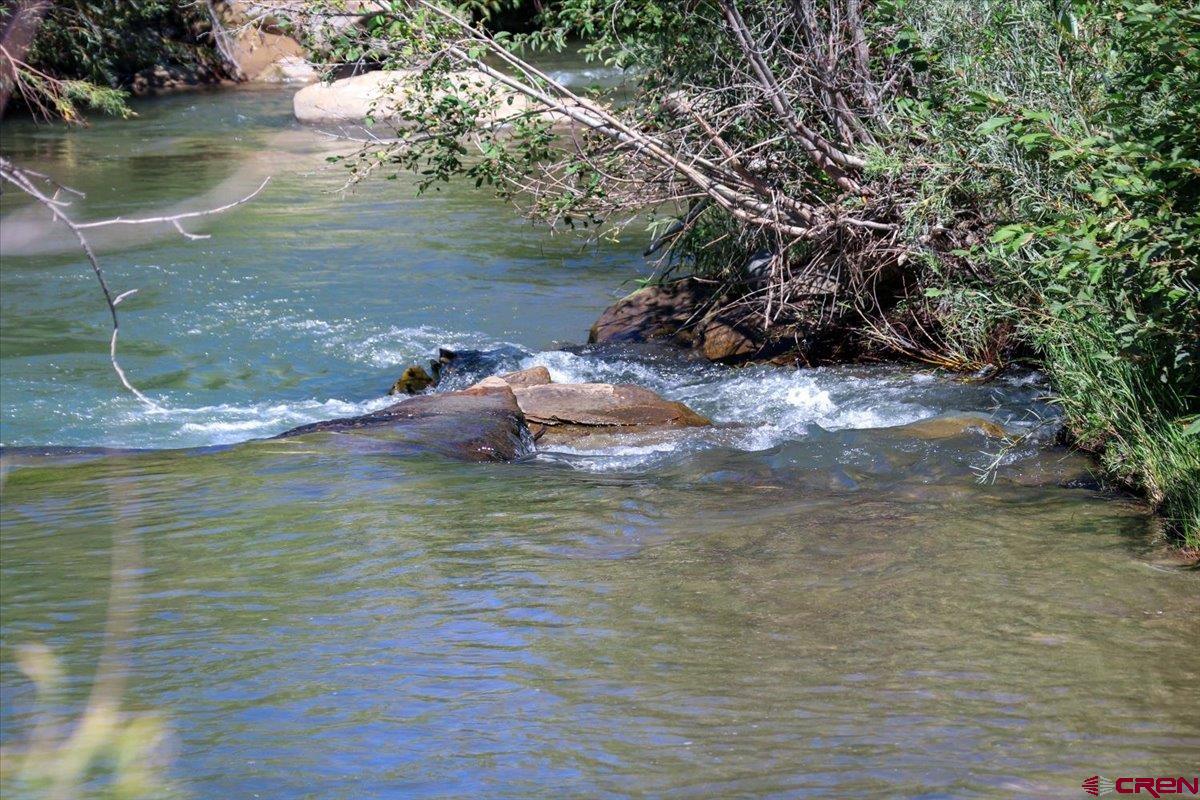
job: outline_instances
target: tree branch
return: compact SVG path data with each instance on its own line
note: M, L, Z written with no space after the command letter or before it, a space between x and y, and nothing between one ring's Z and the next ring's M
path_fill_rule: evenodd
M180 220L217 214L249 201L259 194L269 181L269 177L252 193L234 202L212 209L167 216L128 219L120 217L86 223L76 223L62 210L69 204L57 199L58 190L65 189L42 174L21 168L6 158L0 157L0 178L14 186L50 211L52 218L66 226L76 237L99 284L112 321L112 331L109 354L112 366L123 386L143 403L152 408L160 407L131 383L117 358L117 344L121 322L117 310L118 304L138 290L133 289L114 296L110 289L94 249L84 234L84 230L111 225L136 225L160 223L170 223L188 239L208 238L186 232L180 224ZM54 193L48 195L38 184L48 184L54 187ZM82 196L78 191L67 189L73 193Z

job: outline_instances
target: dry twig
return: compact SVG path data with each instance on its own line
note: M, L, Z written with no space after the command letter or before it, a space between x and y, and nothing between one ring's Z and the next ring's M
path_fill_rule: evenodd
M254 191L238 200L215 208L172 215L134 218L119 217L82 223L73 221L64 210L71 204L59 198L63 192L82 197L82 193L59 184L44 174L20 167L6 158L0 157L0 178L11 184L48 210L53 220L66 226L78 241L99 284L112 321L112 333L110 341L110 361L122 385L143 403L153 408L159 407L131 383L117 358L117 345L120 323L117 307L124 300L138 291L133 289L114 295L109 286L96 254L83 231L88 229L117 225L169 224L182 235L190 240L208 238L207 235L192 234L183 228L182 221L218 214L250 201L264 189L271 178L266 178Z

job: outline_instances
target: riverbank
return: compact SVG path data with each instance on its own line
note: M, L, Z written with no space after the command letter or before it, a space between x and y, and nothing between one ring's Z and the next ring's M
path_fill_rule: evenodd
M280 65L305 55L331 63L379 64L391 47L442 46L463 36L474 45L413 81L409 72L402 88L379 94L374 74L353 79L370 85L350 92L350 122L367 115L449 126L401 154L394 143L370 150L357 175L389 163L425 170L425 187L461 173L498 187L507 200L540 198L529 211L553 221L601 223L628 205L618 198L630 186L658 187L689 180L699 192L688 204L633 192L628 201L650 207L678 206L679 220L659 235L651 249L667 248L674 269L695 274L708 294L672 333L714 360L733 363L760 358L808 365L900 356L986 377L1016 362L1043 368L1058 391L1072 442L1096 454L1112 482L1145 495L1185 546L1200 545L1200 436L1195 393L1197 355L1187 339L1199 313L1187 265L1196 237L1173 224L1175 199L1190 197L1188 170L1160 161L1138 143L1158 130L1189 147L1170 102L1162 119L1139 114L1143 66L1174 57L1171 19L1189 23L1186 10L1081 13L1071 36L1055 45L1073 58L1052 60L1029 105L1009 100L1002 87L1025 80L1009 74L1010 58L992 53L985 39L999 12L980 12L970 35L948 33L954 11L932 0L915 9L890 11L858 25L845 50L868 49L873 36L899 26L910 42L901 61L940 66L913 76L892 62L893 79L876 83L866 59L832 96L817 92L814 117L829 116L824 132L793 130L765 141L814 141L805 153L761 154L743 165L711 124L731 111L710 97L698 106L675 89L690 81L723 93L728 78L702 66L671 67L672 25L706 41L738 30L741 50L753 55L753 14L775 14L767 5L752 11L750 28L735 9L690 29L671 14L628 37L641 51L607 32L594 34L584 48L614 53L662 103L622 121L584 88L546 75L548 93L501 74L480 52L506 57L487 33L453 17L406 27L403 41L378 38L380 17L263 16L267 28L239 25L251 10L225 3L231 19L193 20L192 28L212 27L209 45L244 78L251 65L285 75ZM605 135L616 129L651 160L634 164L617 151L581 149L578 164L561 164L565 176L590 174L590 184L567 189L577 178L543 180L556 172L547 133L560 124ZM1089 36L1111 47L1109 83L1141 89L1060 103L1055 87L1090 69ZM1037 62L1058 24L1029 11L1010 19L1029 34L1011 55ZM702 153L693 154L709 175L691 174L672 153L694 146L673 136L697 123L723 155L720 167ZM303 119L324 120L345 98L332 88L310 87L294 111ZM567 36L586 26L570 14L545 13L531 37ZM829 22L816 15L781 36L807 37ZM1152 88L1187 99L1188 83L1154 78ZM949 107L916 112L910 102L945 93ZM1112 148L1084 136L1098 119L1108 125ZM463 160L457 150L468 139L480 145L481 158ZM906 163L925 164L940 180L907 174ZM655 165L676 178L646 181L644 168ZM801 194L829 195L817 203L786 196L793 183ZM800 60L790 65L800 75L825 68ZM885 129L911 131L892 143L879 139ZM984 178L992 173L1009 176L998 192ZM1144 264L1137 274L1118 275L1117 264ZM464 113L447 114L443 100L452 95ZM749 81L772 80L757 61ZM803 186L811 168L829 182ZM1094 184L1071 187L1074 175L1087 173ZM951 202L945 187L972 186ZM297 32L314 51L307 53L286 32ZM605 185L606 177L632 167L627 177ZM759 147L759 130L737 146ZM759 122L778 126L780 107ZM1106 177L1136 173L1138 182ZM808 77L827 87L831 76ZM664 59L645 58L661 47Z
M979 383L977 400L962 406L922 395L917 384L872 388L872 368L844 381L839 371L712 367L668 368L664 376L631 364L606 369L554 348L555 339L581 341L588 326L621 292L619 284L639 277L638 242L595 250L559 236L530 239L529 227L473 192L416 198L390 187L359 187L349 200L336 195L342 177L324 161L339 148L291 122L290 89L246 88L230 92L162 98L139 105L137 120L96 120L87 132L28 127L37 148L12 153L51 173L69 153L72 183L90 194L77 208L86 217L137 211L169 200L177 210L226 202L273 174L273 200L244 206L235 218L214 220L205 246L181 242L168 230L95 240L117 285L142 289L131 302L125 343L133 374L144 377L165 408L147 414L132 399L112 396L107 363L95 354L103 341L102 318L83 274L72 269L74 246L32 229L18 248L21 212L6 206L4 249L7 263L58 264L52 274L23 268L6 271L7 317L8 376L2 441L8 445L95 445L171 447L232 443L335 417L383 408L389 372L426 359L441 346L482 350L517 346L518 357L493 366L510 370L543 363L559 371L556 380L630 382L692 404L721 421L751 425L739 439L753 449L769 448L804 434L808 426L885 428L946 413L987 411L996 383ZM43 353L51 310L28 305L32 288L49 301L55 291L76 299L75 323L63 323L48 341L62 353L22 360L21 353ZM893 368L949 392L953 381L930 368ZM415 250L399 252L387 229L404 218ZM279 224L285 219L318 246L297 250ZM460 253L485 273L467 280L457 274ZM308 293L320 286L338 310L315 307ZM428 299L398 307L392 292L415 292ZM993 441L975 465L981 469L1004 448ZM640 453L669 459L672 447L661 443ZM76 387L80 403L63 401L62 381ZM854 400L856 391L885 393L879 403ZM180 186L209 188L180 204ZM1027 402L1047 391L1034 380ZM1054 413L1038 401L1035 417ZM634 464L637 447L618 459Z

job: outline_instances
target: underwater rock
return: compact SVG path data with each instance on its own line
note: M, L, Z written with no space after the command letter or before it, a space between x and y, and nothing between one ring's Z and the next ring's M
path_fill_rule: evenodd
M974 415L953 414L933 417L904 425L886 429L898 434L929 440L945 439L965 436L971 433L980 433L988 437L1002 440L1010 438L1008 432L997 423L985 417Z

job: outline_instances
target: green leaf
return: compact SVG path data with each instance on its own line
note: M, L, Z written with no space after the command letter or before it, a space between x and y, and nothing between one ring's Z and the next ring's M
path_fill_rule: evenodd
M1008 241L1012 239L1024 230L1023 226L1019 225L1006 225L996 230L989 239L993 243L1000 243Z
M993 132L1000 128L1009 124L1013 121L1013 117L1009 116L999 116L990 118L978 126L977 133L985 134Z

